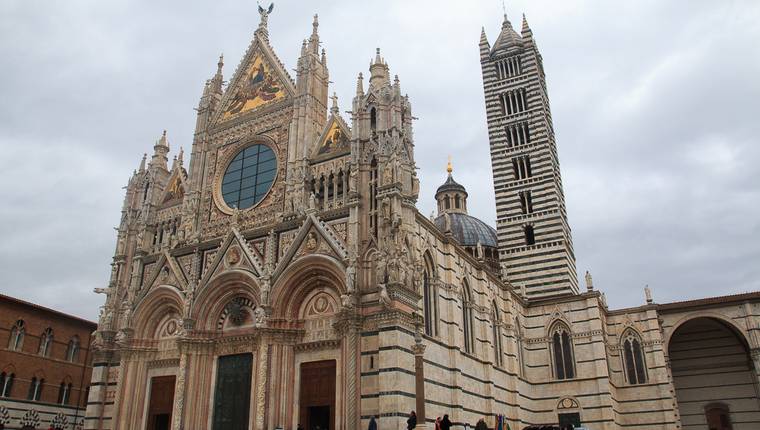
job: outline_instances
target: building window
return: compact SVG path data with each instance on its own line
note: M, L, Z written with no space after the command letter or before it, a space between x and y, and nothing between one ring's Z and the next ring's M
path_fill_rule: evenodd
M47 328L43 333L40 338L39 356L40 355L44 357L49 357L50 355L53 343L53 332L52 328Z
M495 63L495 69L498 79L501 80L512 77L516 76L522 73L520 57L516 56L512 56L505 59L500 60Z
M524 233L525 237L526 245L534 245L535 243L535 235L533 226L529 225L525 225L527 226L524 226Z
M518 193L520 202L521 208L523 214L528 214L533 212L532 201L531 191L522 191Z
M377 197L378 177L378 167L377 160L373 157L370 167L369 190L369 221L371 234L377 241L378 235L378 201ZM378 282L382 282L380 279Z
M527 109L526 94L524 89L518 89L516 90L508 91L500 95L500 101L503 114L507 116L523 112Z
M628 330L624 335L622 344L623 350L623 358L627 380L629 384L643 384L647 382L646 365L640 339L638 335L632 330Z
M370 111L370 129L374 131L375 129L376 131L377 123L377 114L376 110L373 106Z
M8 349L16 351L20 351L22 349L25 332L25 324L23 320L18 320L11 329L10 334L8 345Z
M15 378L15 374L11 373L2 372L0 375L0 397L10 397L13 384Z
M277 174L277 161L275 153L267 144L253 144L238 152L228 165L222 178L221 189L223 201L229 208L243 210L255 206L268 195Z
M526 179L532 176L532 172L530 160L529 155L524 156L516 157L512 159L514 178L515 180L519 180Z
M65 381L60 384L58 398L57 403L60 404L65 405L69 403L72 386L71 382L67 384Z
M78 360L80 345L78 336L75 336L69 341L66 353L66 360L71 362L75 362Z
M30 383L28 395L27 399L34 401L39 401L41 397L42 390L44 385L44 379L40 378L33 377Z
M143 202L145 202L147 200L150 184L149 182L146 182L143 195Z
M470 353L474 352L473 320L472 315L472 307L470 289L466 281L463 285L462 300L462 317L464 337L464 346L465 352Z
M575 378L574 369L574 358L572 348L572 343L569 330L565 324L558 323L552 331L552 346L551 348L554 367L555 378L561 380Z
M705 407L705 416L708 428L718 430L731 430L733 427L730 418L730 411L727 405L720 403L715 403L709 404Z
M523 347L523 336L521 326L518 318L515 318L515 328L516 340L517 354L519 373L521 377L525 376L524 366Z
M494 351L494 365L501 367L503 363L503 350L502 346L501 323L497 305L495 301L492 302L492 328Z
M425 256L425 263L426 267L423 273L423 306L425 334L429 336L438 336L438 311L437 300L438 296L436 288L432 281L431 275L433 272L432 260L427 253Z
M506 145L510 148L515 147L523 145L530 143L530 136L528 124L527 122L517 124L505 126Z

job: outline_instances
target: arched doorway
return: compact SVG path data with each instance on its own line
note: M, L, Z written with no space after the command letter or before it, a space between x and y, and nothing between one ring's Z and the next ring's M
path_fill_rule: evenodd
M677 328L671 337L668 346L668 352L678 406L680 413L683 429L736 430L760 428L760 407L753 365L745 338L732 327L716 318L700 317L686 322Z

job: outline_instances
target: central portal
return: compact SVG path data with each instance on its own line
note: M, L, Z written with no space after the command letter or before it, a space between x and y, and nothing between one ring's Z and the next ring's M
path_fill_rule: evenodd
M326 360L324 361L310 362L301 364L300 371L300 402L299 421L305 430L335 430L335 414L336 360Z

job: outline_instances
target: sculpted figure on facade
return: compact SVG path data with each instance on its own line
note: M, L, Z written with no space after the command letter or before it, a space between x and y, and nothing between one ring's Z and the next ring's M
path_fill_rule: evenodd
M262 328L266 326L267 320L267 313L265 309L261 306L256 306L253 311L254 321L254 326L258 328Z

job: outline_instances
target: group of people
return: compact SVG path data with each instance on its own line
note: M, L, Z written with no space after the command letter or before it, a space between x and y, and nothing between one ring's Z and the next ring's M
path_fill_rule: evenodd
M435 421L435 430L450 430L452 426L452 423L449 418L449 414L444 414L443 418L437 417ZM417 425L417 417L415 411L411 411L408 419L407 420L407 430L413 430ZM474 430L489 430L484 418L483 417L477 423ZM377 424L374 417L371 417L368 428L368 430L377 430ZM469 427L466 423L465 428Z

